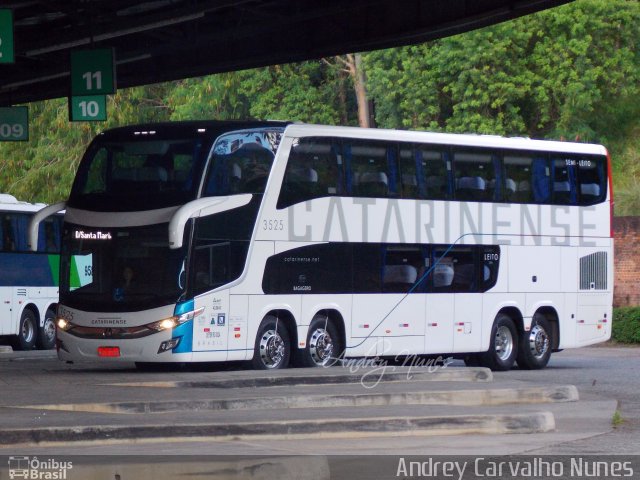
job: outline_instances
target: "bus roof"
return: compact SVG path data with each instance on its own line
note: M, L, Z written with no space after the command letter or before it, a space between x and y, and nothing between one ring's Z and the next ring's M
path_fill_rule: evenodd
M382 140L427 143L439 145L449 145L494 148L501 148L518 150L601 155L607 155L607 149L603 145L558 141L536 140L525 138L512 138L490 135L460 134L438 133L402 130L380 129L372 129L353 127L340 127L320 125L298 124L290 124L286 130L286 135L295 137L318 136L324 136L358 138L374 140Z
M42 203L38 203L34 204L22 201L17 200L13 195L2 193L0 193L0 210L7 211L15 211L30 212L34 212L39 210L46 205Z
M285 122L265 121L228 121L203 120L199 121L187 121L167 122L140 124L131 125L113 128L102 132L96 136L96 139L119 141L120 140L128 140L133 136L144 136L157 134L162 135L174 135L190 137L200 135L211 138L216 138L223 133L233 130L241 130L253 128L258 128L271 126L284 128L289 123Z

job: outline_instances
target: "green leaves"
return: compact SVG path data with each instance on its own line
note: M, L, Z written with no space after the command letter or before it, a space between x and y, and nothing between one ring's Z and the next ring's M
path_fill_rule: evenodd
M637 140L640 122L640 2L633 0L578 0L564 6L461 35L417 45L362 54L366 76L366 92L374 104L377 124L381 127L438 131L480 133L600 142L608 145L614 154L618 196L620 211L639 213L638 189L640 168L636 167L639 148ZM31 141L27 144L0 144L0 158L4 164L0 175L0 190L30 201L54 202L66 197L81 154L97 131L117 125L151 121L194 119L274 119L326 124L358 125L358 107L354 87L353 55L216 75L118 91L108 102L108 121L101 124L69 124L65 100L31 104Z

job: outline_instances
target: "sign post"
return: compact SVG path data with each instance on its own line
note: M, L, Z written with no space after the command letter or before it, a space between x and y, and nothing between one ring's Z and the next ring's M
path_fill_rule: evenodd
M0 64L5 63L14 63L14 45L13 22L13 14L11 10L7 9L0 9Z

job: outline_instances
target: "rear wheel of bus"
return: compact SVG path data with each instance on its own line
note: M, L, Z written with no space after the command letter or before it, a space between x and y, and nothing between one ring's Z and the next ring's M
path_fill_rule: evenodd
M35 344L37 337L37 322L34 313L27 307L23 312L20 321L17 337L14 341L14 348L21 350L32 350Z
M36 341L38 348L45 350L52 349L55 347L56 332L55 319L55 313L52 309L48 309L46 312L43 324L38 330L37 341Z
M517 360L518 366L523 369L532 370L544 368L548 363L552 352L551 331L550 323L542 313L536 313L533 318L530 331L524 331L520 340L520 345Z
M301 365L307 367L326 367L335 365L342 356L344 348L340 333L333 320L327 315L316 315L310 325L305 348L302 354L302 360Z
M258 330L254 348L254 355L252 361L252 366L256 369L265 370L286 368L289 364L291 352L290 335L284 322L272 315L267 315L263 320Z
M489 350L479 355L478 357L480 365L487 367L495 371L507 371L514 365L518 352L518 334L517 329L512 319L507 315L503 313L499 313L496 317L492 329Z

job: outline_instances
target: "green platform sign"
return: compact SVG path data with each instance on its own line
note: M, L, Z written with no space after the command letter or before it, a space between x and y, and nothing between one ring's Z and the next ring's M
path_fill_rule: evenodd
M13 15L11 10L5 9L0 9L0 64L5 63L14 63L14 45L13 22Z
M92 96L74 96L69 99L69 115L71 121L104 121L107 119L106 102L106 96L102 95L96 95Z
M17 107L0 107L0 141L28 141L29 137L28 107L24 106L19 106Z
M71 92L72 96L102 95L113 94L116 90L115 69L113 49L98 49L96 50L89 50L75 51L71 53Z

